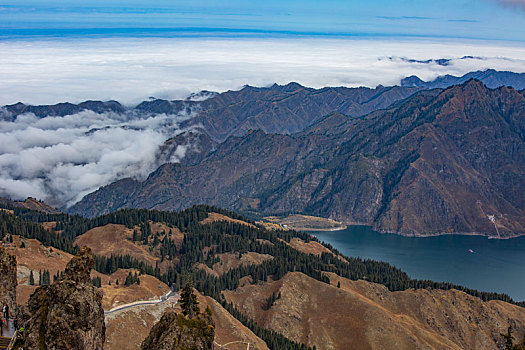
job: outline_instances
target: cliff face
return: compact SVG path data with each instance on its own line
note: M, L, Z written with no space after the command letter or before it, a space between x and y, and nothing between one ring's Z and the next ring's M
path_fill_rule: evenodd
M17 272L16 258L12 255L7 252L5 248L0 247L0 307L6 302L9 307L11 315L14 315L15 311L16 303Z
M30 349L44 348L49 349L73 349L77 350L102 349L105 339L104 312L102 306L102 293L90 283L90 272L94 263L94 259L90 249L84 246L68 264L62 278L52 285L39 287L29 300L25 312L25 322L24 347Z
M188 349L201 350L213 348L214 332L214 324L210 315L206 314L199 314L193 318L187 318L169 309L162 317L159 322L154 325L149 334L142 344L141 350L179 350Z

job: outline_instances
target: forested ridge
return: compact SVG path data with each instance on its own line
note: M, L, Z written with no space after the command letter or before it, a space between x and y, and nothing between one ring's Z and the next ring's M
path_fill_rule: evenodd
M183 285L182 275L189 275L199 291L219 301L227 310L266 342L271 348L306 349L304 345L293 342L279 334L262 328L225 301L221 291L237 289L241 277L251 276L253 283L267 280L270 275L275 281L289 272L301 272L317 280L330 283L325 272L333 272L340 276L354 280L362 279L385 285L391 292L414 288L457 289L485 300L500 300L524 306L524 302L515 302L506 294L482 292L450 283L411 279L405 272L387 263L366 259L345 257L329 245L324 244L332 253L325 252L319 256L303 253L293 248L288 244L293 237L307 242L318 239L304 232L265 229L234 213L214 207L200 205L178 212L168 212L140 209L126 209L92 219L87 219L77 215L59 214L46 214L22 208L5 208L13 211L14 215L6 211L0 211L0 239L8 239L11 234L37 239L45 245L73 253L79 248L74 245L75 238L93 228L110 224L120 224L134 230L132 241L149 245L160 260L166 260L170 263L162 270L157 266L152 266L132 256L115 254L109 257L95 256L95 270L109 275L120 268L135 268L146 274L152 275L179 290ZM218 254L233 253L240 255L248 252L272 255L273 259L267 260L258 265L242 265L216 277L194 266L199 262L210 267L219 260ZM222 214L251 224L228 221L218 221L205 224L200 223L211 212ZM150 228L150 222L163 223L171 230L162 234L153 233ZM184 233L182 244L176 245L171 236L172 229L177 229ZM53 230L47 230L42 227L42 222L57 222Z

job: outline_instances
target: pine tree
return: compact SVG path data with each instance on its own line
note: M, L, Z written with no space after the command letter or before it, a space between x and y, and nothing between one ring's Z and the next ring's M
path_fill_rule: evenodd
M132 284L133 284L133 277L131 271L128 274L128 275L125 280L124 286L128 286Z
M196 297L193 293L193 286L189 280L185 285L181 293L180 303L182 308L182 313L186 316L192 318L196 316L199 312L198 303Z
M513 342L514 342L513 329L512 325L509 325L507 333L502 333L500 334L504 341L504 349L507 350L513 350L514 347Z
M33 272L31 269L29 279L29 284L33 286L35 284Z

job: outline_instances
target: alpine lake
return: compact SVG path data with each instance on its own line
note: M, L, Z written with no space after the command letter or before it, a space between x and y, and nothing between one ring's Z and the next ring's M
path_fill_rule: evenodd
M349 257L358 257L388 262L408 273L411 278L450 282L482 291L505 293L509 295L516 301L525 301L525 236L509 239L489 239L483 236L453 235L445 235L429 237L407 237L394 234L384 234L376 232L367 226L350 226L343 230L335 231L307 231L320 240L330 244L343 254Z

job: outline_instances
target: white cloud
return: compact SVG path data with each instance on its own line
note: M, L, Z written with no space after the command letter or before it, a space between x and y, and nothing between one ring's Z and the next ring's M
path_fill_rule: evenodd
M199 90L222 91L241 88L245 84L262 86L293 81L312 87L335 86L371 86L396 84L405 76L415 74L427 80L442 74L463 74L472 70L492 68L525 72L525 45L475 41L375 40L339 39L237 39L171 38L126 39L109 39L54 40L42 41L0 41L0 105L14 103L18 101L34 104L44 104L60 102L78 102L89 99L109 100L114 99L127 104L134 104L153 96L161 98L182 98ZM392 60L379 60L383 57L404 57L421 60L445 58L458 58L464 56L484 57L484 60L454 60L446 67L435 64L421 64Z
M182 132L178 126L179 122L190 117L186 115L176 116L172 115L138 116L126 114L122 115L109 113L99 114L89 111L85 111L80 113L63 117L47 117L40 119L31 114L20 115L15 121L0 121L0 190L0 194L20 199L30 196L45 200L56 206L73 204L85 195L104 185L125 177L144 178L158 166L156 156L159 149L166 139ZM184 156L185 147L175 150L172 161L180 161Z
M220 91L240 88L244 85L266 86L275 83L284 84L293 81L312 87L337 86L369 86L398 84L402 78L415 74L426 80L445 74L461 75L470 71L489 68L525 72L525 46L518 44L496 44L488 42L461 42L381 40L261 39L150 39L103 39L24 41L0 41L0 105L22 102L34 104L50 104L60 102L80 102L88 99L117 100L127 104L134 104L153 96L161 98L182 98L199 90ZM70 205L99 187L124 177L143 178L157 166L155 154L166 139L179 133L178 121L192 116L139 116L131 114L100 114L86 111L71 116L38 118L30 114L18 116L16 121L0 121L0 194L21 198L33 196L56 205ZM400 57L418 60L446 58L451 59L448 66L411 62ZM191 145L180 145L170 156L170 161L180 161ZM208 94L192 95L193 100L206 99ZM458 59L464 56L484 57L482 59Z

